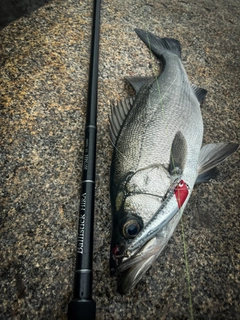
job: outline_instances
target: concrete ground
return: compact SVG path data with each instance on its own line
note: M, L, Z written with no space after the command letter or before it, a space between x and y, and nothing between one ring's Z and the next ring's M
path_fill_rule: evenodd
M112 151L108 130L109 101L127 97L132 93L124 80L124 76L151 75L156 65L146 48L133 31L136 27L148 30L158 35L176 38L181 42L183 62L191 81L209 91L202 110L205 129L204 143L226 141L239 142L240 52L239 0L162 1L148 0L102 0L99 81L97 168L93 296L97 304L97 320L126 319L240 319L240 255L239 150L219 167L219 177L210 183L198 186L193 193L182 220L166 249L132 293L121 297L116 290L116 279L109 276L108 264L111 226L111 212L109 196L109 174ZM85 116L87 93L92 4L91 0L53 0L34 12L11 23L0 31L1 136L0 181L1 198L0 255L0 319L66 319L67 306L72 296L73 274L74 269ZM190 280L187 280L184 252L185 243Z

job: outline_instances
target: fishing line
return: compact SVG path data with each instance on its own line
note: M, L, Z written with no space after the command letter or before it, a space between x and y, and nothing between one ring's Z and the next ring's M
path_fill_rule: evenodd
M110 141L113 147L118 153L120 155L126 160L127 160L126 156L125 156L121 153L113 142L111 138L110 137Z
M184 256L186 271L187 280L188 284L189 304L190 318L192 320L194 319L193 312L192 294L191 285L190 276L188 260L187 253L185 237L184 226L182 216L181 217L181 222L182 236L184 251Z
M153 68L153 74L155 78L157 86L159 97L159 101L161 105L161 101L163 101L164 97L174 84L177 78L177 76L175 76L168 89L162 96L159 84L157 80L158 76L156 64L156 62L154 58L154 55L151 49L151 46L150 41L148 37L147 28L143 28L146 32L146 36L148 40L148 45L150 52L150 58L152 62ZM165 130L167 134L168 141L170 144L170 139L168 123L165 120L164 122L165 126ZM164 112L164 107L163 105L161 109L163 120L165 119ZM170 157L173 164L174 166L174 159L171 153L170 156ZM161 71L162 73L162 70Z
M185 237L183 220L182 219L182 212L181 215L181 221L182 237L184 253L185 268L187 280L188 288L189 301L189 305L190 319L194 320L193 312L192 293L191 286L191 282L189 270L189 266L186 246L187 248ZM157 69L156 62L153 55L151 48L149 38L148 41L150 52L150 58L152 62L153 68L153 74L156 80L157 80L158 75L157 74ZM157 81L157 85L159 96L160 102L163 98L163 95L161 98L161 93L159 85ZM144 29L146 32L146 36L148 28L146 26L145 20L144 23ZM164 107L163 105L161 109L162 110L163 120L164 118ZM174 164L174 160L172 154L170 155L172 163ZM170 132L167 130L168 126L167 123L165 123L167 132ZM174 81L173 82L171 85L173 85Z

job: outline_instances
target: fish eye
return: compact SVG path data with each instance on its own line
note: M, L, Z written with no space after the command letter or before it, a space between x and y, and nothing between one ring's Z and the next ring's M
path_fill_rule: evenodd
M123 226L123 233L124 237L128 239L133 238L138 234L141 229L141 227L138 221L134 219L130 219L132 220L128 220Z

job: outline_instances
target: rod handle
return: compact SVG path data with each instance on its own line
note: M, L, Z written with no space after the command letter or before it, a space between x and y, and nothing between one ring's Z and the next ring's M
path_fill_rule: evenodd
M93 300L83 300L73 299L68 305L68 320L95 320L96 312L96 302Z

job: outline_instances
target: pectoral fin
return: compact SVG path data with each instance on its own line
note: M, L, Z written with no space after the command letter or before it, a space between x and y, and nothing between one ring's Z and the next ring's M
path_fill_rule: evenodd
M185 165L187 153L187 143L185 138L182 133L178 131L175 136L173 141L171 150L170 159L169 171L171 175L178 174L176 175L180 175L183 171Z
M239 148L239 144L235 143L219 143L217 144L208 144L204 146L203 147L200 152L198 163L198 177L195 183L198 183L205 182L210 179L216 177L216 172L215 167L223 161Z

